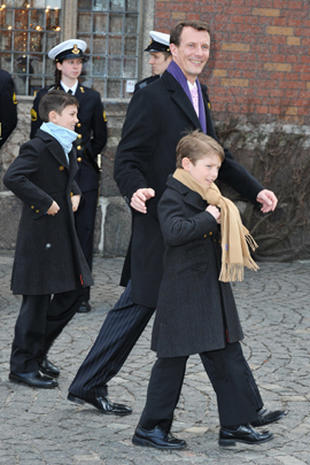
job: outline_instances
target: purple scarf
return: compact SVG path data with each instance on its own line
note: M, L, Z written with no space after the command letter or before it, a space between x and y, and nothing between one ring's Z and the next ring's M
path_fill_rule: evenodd
M180 84L187 96L193 105L192 97L188 85L187 80L183 72L179 66L172 60L167 69L167 70L176 80ZM201 87L198 78L195 80L197 87L198 91L199 113L199 119L203 133L207 133L206 119L206 115L205 110L202 94Z

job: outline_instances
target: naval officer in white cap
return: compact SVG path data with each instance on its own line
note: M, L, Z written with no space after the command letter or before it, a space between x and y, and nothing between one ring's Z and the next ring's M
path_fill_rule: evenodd
M52 89L60 89L74 95L79 102L78 121L75 130L78 134L77 145L77 159L79 170L76 180L82 192L82 199L78 210L75 214L76 227L81 246L90 268L92 267L93 243L100 174L96 156L101 153L106 143L107 137L107 122L100 94L92 88L81 85L79 78L82 72L83 62L87 59L84 54L88 43L79 39L69 39L54 46L48 53L48 57L55 62L55 82L53 86L41 89L36 95L31 112L31 131L30 138L34 137L37 130L42 123L38 115L38 108L41 98ZM88 312L91 308L89 303L90 289L86 288L83 297L83 301L78 311L82 313Z
M151 42L148 46L144 51L149 52L150 56L149 59L149 63L152 69L152 76L146 78L136 83L135 87L134 92L146 86L160 77L164 72L167 68L171 61L172 57L170 51L170 35L162 32L156 31L150 31Z

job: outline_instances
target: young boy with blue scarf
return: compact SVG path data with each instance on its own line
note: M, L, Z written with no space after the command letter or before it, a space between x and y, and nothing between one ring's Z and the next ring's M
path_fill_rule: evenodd
M35 138L22 145L19 155L11 165L4 177L4 183L23 203L17 238L11 285L13 293L22 295L22 302L20 312L16 322L14 339L12 345L9 380L40 388L55 388L58 384L55 378L59 375L59 370L47 357L47 353L54 341L76 312L81 302L81 289L92 284L91 274L79 242L74 223L74 212L78 209L81 193L74 179L78 168L73 144L78 135L73 131L77 120L78 103L75 97L62 91L51 91L42 98L39 109L40 117L43 122Z

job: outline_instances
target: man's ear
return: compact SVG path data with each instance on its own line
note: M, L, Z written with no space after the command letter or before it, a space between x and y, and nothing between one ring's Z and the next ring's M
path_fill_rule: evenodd
M177 46L173 43L171 43L169 47L170 49L171 55L174 56L176 55Z
M60 62L56 62L56 69L60 71L62 70L62 63Z

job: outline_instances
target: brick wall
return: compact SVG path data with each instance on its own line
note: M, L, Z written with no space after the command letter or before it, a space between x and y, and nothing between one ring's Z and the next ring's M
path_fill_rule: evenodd
M217 119L227 119L227 114L248 116L257 121L265 122L279 120L296 124L310 124L310 0L243 0L183 1L161 0L155 2L155 29L168 32L175 23L181 20L204 20L210 25L212 33L212 51L210 60L202 80L207 81L210 96Z

